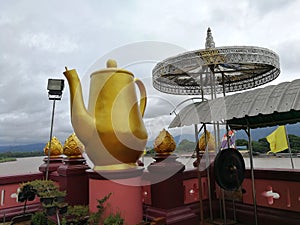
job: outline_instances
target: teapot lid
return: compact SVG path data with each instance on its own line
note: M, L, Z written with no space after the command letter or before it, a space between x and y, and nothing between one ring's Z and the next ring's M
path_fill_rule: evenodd
M95 74L108 72L112 73L110 72L121 73L125 73L129 75L134 76L133 73L132 73L129 71L121 68L117 68L117 64L116 60L112 59L108 59L106 63L106 68L104 69L99 70L92 73L91 76L95 75Z
M106 67L109 68L117 68L117 64L116 60L112 59L108 59L106 63Z

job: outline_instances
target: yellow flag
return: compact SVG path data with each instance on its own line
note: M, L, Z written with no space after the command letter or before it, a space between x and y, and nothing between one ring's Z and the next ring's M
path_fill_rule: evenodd
M288 149L288 145L286 133L285 128L284 126L279 126L276 130L266 137L266 138L270 145L271 152L275 153Z

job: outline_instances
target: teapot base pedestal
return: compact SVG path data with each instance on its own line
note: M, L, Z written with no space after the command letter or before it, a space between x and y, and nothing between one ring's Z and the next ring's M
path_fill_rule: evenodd
M136 169L140 168L137 164L137 163L122 163L118 164L109 165L99 166L94 166L93 170L97 172L99 171L100 174L106 173L106 172L110 173L119 174L121 175L121 172L124 171L124 173L128 174L128 172L133 171L137 171Z
M142 199L141 190L141 178L144 168L142 167L135 167L135 168L124 170L107 170L101 171L87 170L89 178L89 201L90 211L95 212L97 211L97 205L99 200L111 193L111 195L107 201L106 208L103 218L106 218L110 213L114 213L118 212L122 215L120 216L125 219L124 224L138 224L142 221L143 217Z

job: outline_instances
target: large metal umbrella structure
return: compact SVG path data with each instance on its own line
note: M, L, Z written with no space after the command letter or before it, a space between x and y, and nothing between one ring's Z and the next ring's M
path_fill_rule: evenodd
M193 95L212 94L234 92L253 88L267 83L277 78L280 72L278 55L269 49L251 46L237 46L215 47L210 28L208 28L206 42L206 48L188 52L168 58L157 64L152 71L153 75L153 87L162 92L177 95Z
M205 95L210 95L212 99L217 100L217 94L222 93L224 97L228 92L234 92L254 88L267 83L277 78L280 72L278 55L269 49L252 46L238 46L216 47L212 36L211 29L208 27L205 48L203 49L186 52L166 59L158 63L154 68L152 72L153 76L153 86L158 90L165 93L179 95L201 95L203 100ZM183 109L189 113L185 113L186 120L195 125L195 130L197 130L196 126L201 121L190 117L190 110L197 111L192 106L192 109ZM210 109L204 100L200 105L204 104ZM217 133L219 134L218 126L219 122L213 124L217 124ZM221 110L223 105L217 105ZM224 210L225 223L226 225L226 218ZM201 192L199 184L199 195ZM205 128L206 123L202 122ZM200 219L203 221L203 214ZM205 112L210 113L209 109ZM196 112L195 117L199 116ZM212 120L206 122L212 123ZM228 126L226 126L227 131L228 133ZM173 127L171 122L170 127ZM200 202L201 211L202 206Z

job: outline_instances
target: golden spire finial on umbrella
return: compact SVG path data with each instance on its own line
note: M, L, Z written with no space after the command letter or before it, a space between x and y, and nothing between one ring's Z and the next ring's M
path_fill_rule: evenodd
M205 44L205 49L215 48L215 43L213 39L212 33L210 27L209 27L207 31L206 43Z

